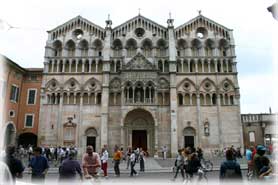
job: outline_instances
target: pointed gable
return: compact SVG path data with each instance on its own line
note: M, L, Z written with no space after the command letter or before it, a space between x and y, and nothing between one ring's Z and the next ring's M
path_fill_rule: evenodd
M195 30L199 27L204 27L224 37L225 38L229 39L229 31L233 31L232 30L204 16L200 14L196 17L183 24L175 29L175 33L177 37L178 38L190 33L191 31Z
M140 15L136 16L122 24L114 28L113 29L112 33L114 38L119 37L126 34L128 32L129 32L134 29L139 27L141 28L145 28L143 29L148 30L154 33L154 34L165 35L167 31L167 28L145 17L139 14Z
M131 59L124 67L125 70L154 70L155 68L155 66L149 61L140 53L139 53Z
M95 24L84 18L79 15L79 16L76 17L72 19L61 25L60 25L53 29L47 32L51 34L51 37L53 40L66 33L72 30L80 28L80 29L85 30L97 36L97 37L101 38L104 36L104 32L105 30L101 27Z

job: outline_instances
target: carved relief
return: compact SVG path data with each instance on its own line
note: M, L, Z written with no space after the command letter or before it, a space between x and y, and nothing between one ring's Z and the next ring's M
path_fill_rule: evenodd
M138 53L135 57L128 62L124 67L124 69L129 70L135 70L133 69L138 70L138 69L141 70L154 70L155 68L155 66L150 62L140 53Z

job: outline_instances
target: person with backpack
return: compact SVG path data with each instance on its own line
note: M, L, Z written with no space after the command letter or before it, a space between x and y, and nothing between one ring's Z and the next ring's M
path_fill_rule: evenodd
M258 145L256 149L256 154L255 154L253 159L254 169L254 175L258 180L260 175L260 171L263 167L263 163L262 165L261 159L264 155L266 151L266 148L262 145Z
M240 164L235 160L234 155L234 151L230 149L229 148L226 152L226 161L222 162L220 168L220 180L223 181L241 181L242 179L242 174L240 166Z

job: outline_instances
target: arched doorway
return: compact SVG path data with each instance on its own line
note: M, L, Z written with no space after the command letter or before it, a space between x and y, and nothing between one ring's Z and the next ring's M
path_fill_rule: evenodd
M143 109L136 109L127 113L127 114L124 120L124 146L127 147L132 147L133 149L142 147L144 151L148 151L148 152L151 156L154 152L155 135L154 130L154 119L151 113Z
M5 146L12 144L15 144L16 132L16 130L13 123L9 123L6 128L5 132L4 143Z
M196 132L194 128L190 127L186 127L186 129L185 127L183 132L184 140L184 145L185 149L187 147L191 147L191 148L195 147L196 143Z
M37 146L37 135L36 135L32 133L23 133L19 135L18 140L18 145L22 145L23 147L27 147L28 145Z
M96 129L92 127L93 128L88 128L85 132L86 142L86 146L90 145L93 146L95 151L97 151L96 144L97 137L97 133Z

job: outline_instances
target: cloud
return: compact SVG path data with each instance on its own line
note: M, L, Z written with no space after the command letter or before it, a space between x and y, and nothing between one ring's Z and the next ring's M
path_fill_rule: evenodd
M240 90L241 96L241 112L244 113L258 113L267 112L269 111L269 107L271 107L273 112L277 112L278 108L277 103L277 94L278 90L277 81L277 76L278 75L269 73L270 74L258 74L254 75L242 76L239 79Z

